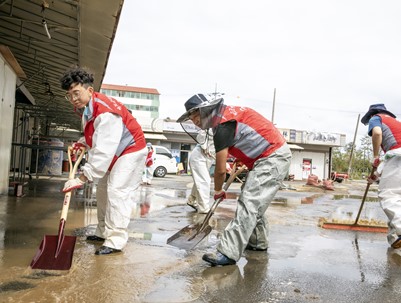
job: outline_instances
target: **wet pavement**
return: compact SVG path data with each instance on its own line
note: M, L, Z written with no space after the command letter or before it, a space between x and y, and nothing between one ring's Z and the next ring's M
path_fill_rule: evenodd
M85 235L93 233L96 225L96 206L95 189L89 188L76 194L72 199L65 229L66 235L77 235L72 266L69 271L33 270L29 265L44 235L57 235L63 196L60 192L65 178L44 178L32 181L24 190L25 197L0 196L0 302L245 302L398 302L401 294L401 252L389 248L386 239L386 234L325 229L318 226L319 218L344 219L355 218L366 186L365 182L350 181L343 184L335 183L335 192L307 186L302 182L287 182L289 189L279 191L267 214L270 224L269 248L267 252L246 251L236 265L221 267L212 267L200 259L204 253L215 249L222 231L234 214L236 205L235 199L240 189L240 183L231 185L229 198L220 205L209 223L213 228L212 232L191 251L181 250L165 243L170 236L189 224L202 222L204 215L195 214L185 203L185 198L190 192L192 177L168 175L164 178L155 178L151 186L141 186L135 196L128 244L123 253L107 256L97 256L93 254L100 244L85 242ZM386 221L385 217L377 201L377 186L372 186L360 217Z

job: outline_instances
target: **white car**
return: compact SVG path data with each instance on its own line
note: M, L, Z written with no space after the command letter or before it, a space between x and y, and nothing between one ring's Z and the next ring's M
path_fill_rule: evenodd
M154 155L153 153L154 160L153 164L154 170L154 176L157 177L163 177L168 173L172 173L176 174L177 172L177 164L176 160L172 155L171 151L165 147L156 145L153 145Z

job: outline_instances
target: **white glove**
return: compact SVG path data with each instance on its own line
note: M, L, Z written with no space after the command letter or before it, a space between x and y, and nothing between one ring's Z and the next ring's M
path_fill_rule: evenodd
M65 184L63 190L61 190L65 193L73 190L74 189L82 187L85 183L85 181L82 181L78 176L77 178L68 180Z

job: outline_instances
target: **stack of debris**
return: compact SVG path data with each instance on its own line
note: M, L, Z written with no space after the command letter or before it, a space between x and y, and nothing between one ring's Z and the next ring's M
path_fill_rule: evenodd
M319 180L318 176L312 174L308 176L308 177L306 185L308 185L322 188L326 190L334 190L334 185L332 180L328 180L322 179L324 180Z

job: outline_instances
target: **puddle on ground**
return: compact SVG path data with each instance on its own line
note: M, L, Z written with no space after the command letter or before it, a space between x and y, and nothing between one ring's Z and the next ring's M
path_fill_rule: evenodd
M353 199L360 200L360 202L363 198L363 196L359 195L333 195L333 200ZM378 197L372 197L368 196L365 198L365 202L377 202L379 201Z
M165 303L174 302L191 302L199 298L202 293L204 289L200 282L201 278L191 277L193 278L183 277L160 277L156 282L153 289L145 297L142 302L151 303L161 302Z
M163 189L162 192L158 191L159 192L155 192L155 196L156 195L160 197L170 199L177 199L175 198L185 199L187 196L187 190L171 189ZM145 187L141 187L136 191L141 195L145 195L149 194L154 191L153 189Z
M352 237L349 233L336 238L328 237L312 236L302 237L298 248L293 250L291 254L282 254L286 247L284 243L279 242L279 245L269 250L271 259L270 264L272 271L280 270L284 267L289 268L295 268L302 271L307 275L311 275L315 272L325 272L327 275L348 281L357 281L373 283L374 284L382 282L378 277L383 275L379 273L380 269L376 266L369 267L375 263L369 257L370 254L381 253L382 247L381 243L372 243L372 241L363 239L358 239L358 233ZM341 257L343 262L338 262L338 251L342 252ZM299 237L296 234L292 236ZM357 262L352 261L357 260Z
M272 204L280 204L283 206L287 206L291 207L292 206L296 206L302 204L313 204L315 200L318 196L314 195L310 196L307 196L303 197L297 196L299 197L291 197L293 196L287 197L275 197L273 201L272 200Z
M313 197L305 197L301 198L301 204L312 204L314 203L314 199L316 198Z
M331 213L328 219L331 220L343 222L354 222L359 212L360 212L359 222L370 222L376 225L382 225L386 226L387 218L381 207L379 203L374 203L379 201L377 198L373 198L367 203L362 204L362 198L357 195L339 195L335 199L333 198L332 202L333 202L332 206L336 208L331 212Z
M23 278L35 280L50 277L58 276L63 275L59 272L61 271L50 271L40 270L36 270L34 271L28 275L23 276Z
M289 271L305 274L299 282L317 273L348 281L361 280L369 282L382 281L386 274L375 267L385 240L373 240L367 238L359 242L361 266L353 260L359 259L355 243L344 241L345 236L334 237L335 233L322 230L319 235L311 237L307 235L309 228L299 228L299 218L283 229L282 225L272 225L271 242L268 253L250 252L234 266L208 268L201 259L203 253L216 245L220 241L221 233L235 212L237 194L233 195L232 199L221 204L209 222L214 230L190 252L166 245L167 238L186 225L203 221L205 216L191 212L185 204L186 190L139 188L135 197L128 243L124 253L105 257L94 256L94 252L99 244L85 242L85 234L93 233L97 222L95 198L92 194L90 203L79 195L72 199L64 234L78 236L71 270L63 275L49 271L36 271L27 269L44 235L57 235L63 198L62 194L52 191L52 197L38 187L37 195L44 193L42 197L33 199L28 196L21 199L13 197L0 197L1 228L0 233L0 269L4 274L0 276L0 302L191 302L217 302L226 295L239 294L238 302L245 302L245 295L251 302L261 302L267 298L266 283L282 283ZM282 193L275 204L289 209L277 207L277 212L288 218L303 208L306 219L314 210L320 207L330 211L337 207L342 215L351 216L359 209L360 201L348 197L338 200L319 199L309 194ZM374 207L378 207L378 203L367 203L364 213ZM342 260L338 262L338 250L343 251ZM316 206L301 205L312 203ZM289 206L295 206L296 212ZM265 257L259 261L256 257ZM309 229L316 229L315 225ZM246 267L241 264L247 262Z

